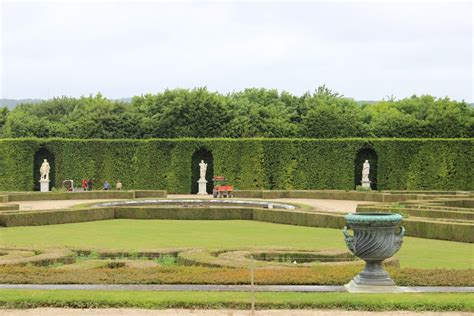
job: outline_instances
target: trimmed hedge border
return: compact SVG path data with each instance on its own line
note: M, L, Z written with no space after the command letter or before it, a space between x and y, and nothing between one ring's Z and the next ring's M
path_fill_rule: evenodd
M214 175L224 175L234 187L246 190L303 190L328 189L351 190L355 185L356 158L365 148L377 152L377 188L383 190L474 190L474 180L472 176L474 149L474 139L386 139L382 138L324 139L160 139L139 140L48 139L25 138L0 140L0 190L12 190L27 191L33 189L39 178L39 173L34 172L35 155L40 149L55 159L52 187L60 187L63 179L94 179L96 185L109 181L121 180L126 188L143 190L160 188L175 193L190 193L192 181L192 156L198 149L205 149L213 154Z
M356 258L348 251L334 250L329 249L312 251L287 248L255 248L249 249L245 248L239 249L205 249L196 248L177 253L178 262L184 265L193 266L216 267L247 268L251 263L249 256L254 254L254 263L256 268L260 268L305 267L338 266L363 266L365 262ZM299 260L297 267L291 262L287 262L267 260L265 261L258 258L259 253L274 257L288 255L294 260ZM318 260L302 262L298 258L310 256L319 256L328 259L334 259L334 261L318 261ZM393 257L384 261L384 266L399 268L399 258Z
M75 259L74 258L74 254L71 250L65 249L50 249L46 250L38 251L35 255L31 256L14 258L4 259L0 258L0 266L15 265L23 266L27 265L32 264L36 266L46 266L51 265L57 263L73 263ZM14 249L17 250L23 250L21 249Z
M405 193L395 193L383 191L379 192L375 191L368 192L358 191L328 190L236 190L234 193L234 197L241 198L255 198L270 199L291 198L296 199L300 198L307 199L323 199L346 200L384 202L398 202L410 200L420 200L433 199L434 197L453 198L469 197L471 192L460 192L452 191L447 194L438 192L420 193L414 193L409 191Z
M399 213L407 217L409 216L436 219L462 220L469 221L474 221L474 211L463 211L463 209L455 210L449 210L427 209L411 207L397 207L393 206L365 205L357 205L357 212L384 212Z
M19 205L17 204L0 204L0 212L6 211L10 211L19 210Z
M125 219L158 219L187 220L191 219L200 220L253 220L283 224L314 227L320 227L341 229L347 224L343 214L316 212L310 212L299 210L283 210L252 208L229 208L225 209L215 208L160 208L128 207L126 208L101 208L70 210L38 211L24 212L8 212L0 213L0 226L10 227L15 226L27 226L69 223L120 218ZM407 231L407 236L474 243L474 224L469 223L441 222L419 219L408 219L403 221Z
M0 213L0 226L10 227L15 226L34 226L49 225L69 223L93 221L101 220L114 219L115 215L114 209L101 208L99 209L58 210L38 211L29 211L15 212L7 213L9 212Z
M151 197L160 198L166 198L167 192L163 190L154 190L122 191L115 191L111 190L109 191L95 191L73 192L24 192L7 193L0 195L0 201L4 202L25 201L57 200L68 200L91 199L130 199Z

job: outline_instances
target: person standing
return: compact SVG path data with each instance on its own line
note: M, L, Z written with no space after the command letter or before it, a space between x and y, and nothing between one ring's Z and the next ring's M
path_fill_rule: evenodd
M91 191L93 186L93 180L91 179L89 179L87 183L88 190Z
M122 184L120 180L118 180L116 184L116 190L122 190Z
M82 180L82 185L83 191L87 191L88 187L88 181L85 179Z
M107 181L105 181L103 186L103 190L110 190L110 183Z

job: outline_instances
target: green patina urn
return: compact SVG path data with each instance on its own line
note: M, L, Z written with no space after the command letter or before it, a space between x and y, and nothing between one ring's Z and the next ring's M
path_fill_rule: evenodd
M343 230L345 241L349 249L353 254L366 262L365 269L348 284L350 286L395 286L395 284L387 272L383 268L382 261L392 256L400 249L405 231L401 225L402 217L400 214L385 213L356 213L354 214L349 214L345 217L347 225ZM348 229L352 229L353 235L349 234Z

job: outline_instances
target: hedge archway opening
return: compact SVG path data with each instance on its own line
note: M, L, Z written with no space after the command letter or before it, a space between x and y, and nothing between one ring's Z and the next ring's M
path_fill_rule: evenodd
M48 159L47 160L50 166L49 178L50 180L50 190L56 185L55 176L55 157L53 153L49 151L46 147L42 147L36 151L34 155L34 160L33 177L34 181L33 188L34 191L40 191L40 168L42 164L44 159Z
M199 163L203 160L206 164L207 162L206 179L207 181L206 190L208 194L212 194L213 187L213 183L212 179L214 175L213 156L211 152L205 148L201 148L194 152L192 159L192 164L191 166L192 170L192 174L191 193L195 195L198 191L198 185L197 181L199 180L200 174L200 170Z
M366 147L359 150L357 154L355 159L354 180L354 187L361 185L362 177L362 170L365 160L369 160L370 168L369 179L371 182L371 189L377 190L377 174L378 160L378 156L374 149L370 147Z

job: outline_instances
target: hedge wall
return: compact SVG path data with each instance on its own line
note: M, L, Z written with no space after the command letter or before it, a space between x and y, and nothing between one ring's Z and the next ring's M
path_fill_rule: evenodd
M365 148L372 148L378 156L377 176L377 189L382 190L474 190L474 179L472 172L474 165L474 139L263 139L165 139L143 140L75 140L53 139L0 139L0 191L31 191L39 177L34 171L34 162L40 147L54 155L54 187L60 186L62 180L72 179L78 182L84 178L93 178L98 188L106 180L113 183L120 178L126 189L162 189L172 193L189 193L191 189L191 170L193 154L202 147L212 152L215 175L225 175L237 189L253 190L258 189L270 190L285 189L310 190L319 189L334 189L349 190L354 188L355 163L358 153Z

